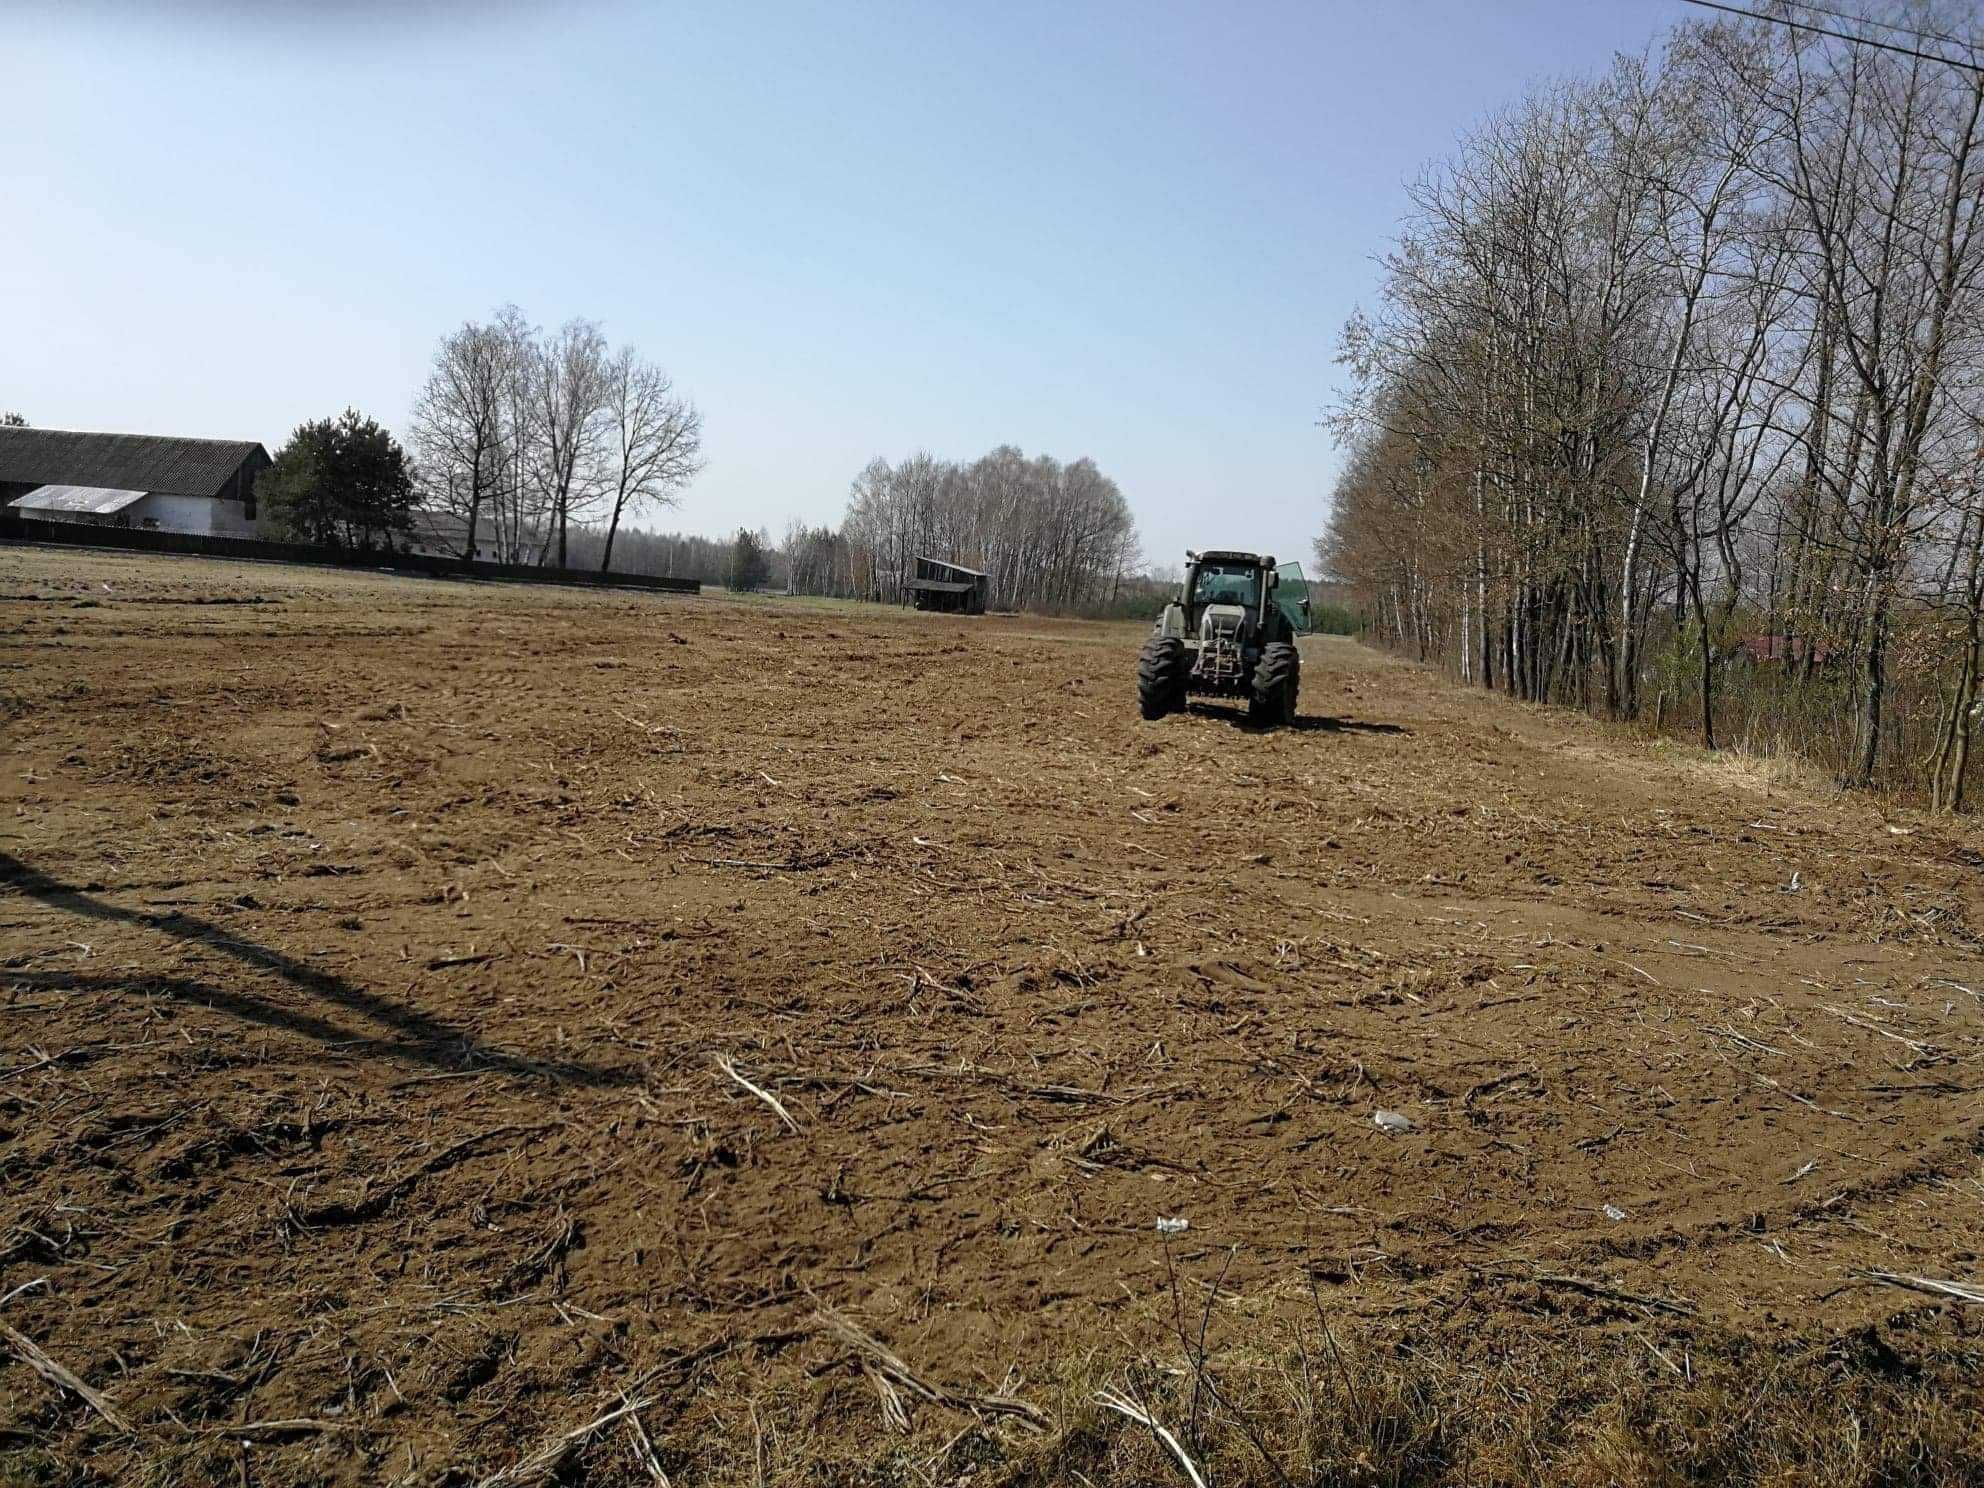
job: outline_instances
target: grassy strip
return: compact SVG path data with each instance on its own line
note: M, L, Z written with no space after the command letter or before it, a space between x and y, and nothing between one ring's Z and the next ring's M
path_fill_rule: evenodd
M1452 1488L1544 1483L1586 1488L1843 1488L1984 1483L1984 1343L1958 1309L1929 1301L1877 1329L1760 1341L1632 1310L1484 1312L1473 1327L1334 1325L1320 1314L1302 1323L1223 1325L1246 1341L1208 1348L1201 1318L1181 1319L1168 1351L1102 1350L1061 1361L1050 1374L958 1385L927 1377L863 1332L859 1348L830 1328L775 1334L773 1349L726 1336L639 1373L639 1397L605 1390L607 1375L519 1396L510 1407L535 1419L512 1438L525 1444L568 1415L550 1452L514 1448L493 1461L483 1432L421 1444L420 1467L386 1420L305 1423L332 1433L241 1442L243 1428L153 1429L132 1456L70 1456L37 1444L0 1441L0 1488L137 1482L152 1488L236 1481L249 1461L259 1485L395 1480L435 1488L492 1482L561 1485L973 1484L973 1488L1057 1488L1070 1484L1205 1484L1209 1488Z
M667 1436L663 1460L674 1483L963 1483L985 1488L1046 1488L1068 1484L1189 1484L1194 1470L1213 1488L1284 1488L1296 1484L1415 1488L1528 1483L1664 1488L1680 1485L1952 1485L1984 1482L1984 1345L1933 1306L1878 1333L1766 1343L1686 1330L1580 1327L1571 1335L1498 1317L1495 1326L1434 1337L1347 1335L1320 1322L1284 1330L1268 1346L1231 1348L1194 1365L1193 1339L1168 1357L1070 1360L1053 1380L1009 1387L1045 1406L1057 1424L1042 1436L952 1413L919 1411L905 1434L887 1429L874 1391L852 1371L820 1376L810 1389L768 1388L740 1374L710 1380ZM1154 1430L1097 1400L1110 1390L1171 1434L1193 1468ZM607 1452L587 1482L637 1481Z

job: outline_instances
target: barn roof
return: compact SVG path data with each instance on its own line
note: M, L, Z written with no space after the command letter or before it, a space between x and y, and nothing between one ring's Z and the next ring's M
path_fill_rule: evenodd
M103 516L112 514L142 499L147 493L141 490L112 489L71 485L44 485L8 503L12 509L23 512L57 512Z
M12 427L0 427L0 483L50 484L215 497L244 464L254 458L266 463L268 456L259 442L218 440Z

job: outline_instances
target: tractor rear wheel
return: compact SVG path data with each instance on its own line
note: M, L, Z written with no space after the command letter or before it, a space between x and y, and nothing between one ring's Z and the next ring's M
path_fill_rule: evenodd
M1295 646L1287 643L1273 643L1265 647L1254 675L1249 708L1250 721L1260 726L1271 727L1291 724L1295 720L1299 685L1299 655Z
M1141 716L1147 720L1154 720L1183 709L1187 674L1187 658L1183 641L1174 637L1152 636L1142 648L1138 666L1138 688Z

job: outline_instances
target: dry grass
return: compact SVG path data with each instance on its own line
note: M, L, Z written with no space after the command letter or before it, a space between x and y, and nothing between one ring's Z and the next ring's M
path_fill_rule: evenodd
M1591 1330L1568 1348L1560 1327L1486 1337L1463 1328L1350 1332L1318 1322L1211 1353L1200 1366L1192 1338L1171 1358L1095 1355L1066 1360L1057 1377L1024 1385L1056 1422L1044 1436L994 1416L923 1406L902 1431L853 1362L820 1360L802 1380L772 1385L745 1359L712 1370L666 1425L650 1419L659 1467L676 1484L970 1483L988 1488L1048 1488L1066 1484L1190 1484L1190 1474L1158 1434L1097 1400L1107 1389L1168 1430L1211 1488L1283 1488L1299 1484L1397 1488L1526 1483L1663 1488L1676 1486L1974 1484L1984 1472L1984 1394L1977 1382L1984 1346L1937 1308L1889 1331L1766 1346L1714 1333ZM599 1442L561 1482L605 1485L645 1480L632 1433Z
M1670 639L1648 647L1638 715L1623 722L1624 730L1674 748L1676 757L1712 764L1714 780L1769 793L1791 791L1837 792L1858 766L1861 676L1856 665L1844 660L1808 676L1785 664L1734 659L1718 667L1714 696L1716 751L1703 749L1698 666L1691 648L1675 657ZM1928 806L1930 776L1954 665L1947 657L1925 666L1920 646L1896 647L1883 704L1882 739L1871 782L1872 794L1891 810ZM1603 677L1595 668L1588 678L1565 672L1556 678L1548 708L1577 710L1580 697L1589 699L1592 717L1602 717ZM1973 804L1984 787L1984 750L1977 750L1969 762L1966 796ZM1392 651L1366 633L1359 640L1391 655L1413 660L1411 647ZM1458 681L1453 665L1435 660L1417 662Z
M1958 1312L1931 1302L1878 1330L1759 1343L1690 1319L1658 1330L1648 1321L1573 1322L1539 1298L1528 1324L1468 1327L1465 1307L1363 1323L1316 1316L1300 1324L1182 1314L1176 1349L1152 1354L1110 1348L1063 1359L1050 1377L1000 1381L998 1396L933 1383L916 1372L940 1360L905 1363L851 1324L728 1338L644 1368L619 1390L594 1382L570 1392L573 1427L509 1468L480 1478L448 1455L409 1454L394 1482L431 1488L518 1482L565 1485L967 1484L980 1488L1057 1488L1071 1484L1206 1484L1210 1488L1451 1488L1542 1483L1588 1488L1837 1488L1973 1484L1984 1479L1984 1342ZM237 1430L154 1438L139 1477L112 1479L36 1448L0 1446L0 1488L39 1488L132 1481L159 1488L237 1481L257 1451ZM338 1422L274 1423L339 1431Z
M1649 757L1678 770L1704 778L1710 784L1737 788L1765 795L1782 795L1794 792L1809 796L1825 796L1839 791L1836 778L1800 754L1784 751L1753 752L1737 746L1711 752L1694 743L1667 737L1656 737L1648 744Z

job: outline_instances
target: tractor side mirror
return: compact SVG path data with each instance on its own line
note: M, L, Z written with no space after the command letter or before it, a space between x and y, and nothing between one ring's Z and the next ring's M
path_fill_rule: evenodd
M1269 577L1269 586L1271 590L1279 587L1280 579L1280 575L1278 571L1271 571Z

